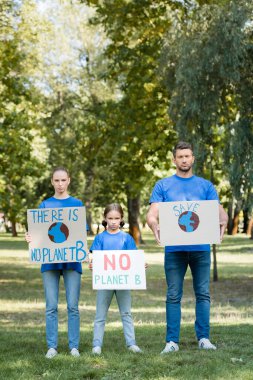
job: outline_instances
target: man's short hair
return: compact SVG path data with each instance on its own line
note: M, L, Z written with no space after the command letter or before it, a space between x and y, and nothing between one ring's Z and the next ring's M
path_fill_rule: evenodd
M191 144L187 142L181 141L179 141L174 148L172 152L173 152L174 159L176 156L176 152L177 150L190 149L193 153L193 149Z

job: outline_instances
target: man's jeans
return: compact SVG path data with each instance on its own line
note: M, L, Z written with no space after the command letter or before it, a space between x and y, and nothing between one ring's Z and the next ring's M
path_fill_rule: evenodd
M94 330L93 347L98 346L102 346L103 342L104 332L107 313L112 300L115 293L118 305L122 321L124 334L127 346L135 345L135 338L134 327L131 312L131 294L130 290L98 290L97 292L96 315L94 323Z
M196 299L196 315L195 328L197 339L205 338L209 338L210 324L210 295L209 291L210 275L210 252L203 251L187 252L170 252L165 254L165 272L167 284L166 316L167 324L166 342L172 341L178 343L180 334L181 308L181 300L183 293L183 285L184 277L189 264L192 273L194 290Z
M58 343L58 298L59 290L60 270L42 272L46 302L46 337L48 348L53 348L57 349ZM63 270L64 286L65 284L68 315L68 331L69 347L70 349L79 347L80 333L80 319L78 307L81 281L81 274L73 270Z

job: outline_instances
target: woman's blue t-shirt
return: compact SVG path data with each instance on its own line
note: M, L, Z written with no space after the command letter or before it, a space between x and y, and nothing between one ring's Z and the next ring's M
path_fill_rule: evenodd
M76 198L69 196L71 197L69 197L65 199L58 199L54 197L49 198L43 201L39 206L39 208L54 208L75 207L82 207L83 205L82 201ZM80 273L82 273L82 266L80 262L71 262L69 263L62 263L46 264L42 264L41 267L41 272L43 272L51 270L74 270Z

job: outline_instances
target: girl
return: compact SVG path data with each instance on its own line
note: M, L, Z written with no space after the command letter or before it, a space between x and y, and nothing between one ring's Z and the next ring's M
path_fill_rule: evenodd
M58 337L58 304L59 284L60 276L63 275L66 294L68 317L68 334L70 354L75 357L80 357L78 349L80 336L80 321L78 305L79 300L82 268L81 263L76 262L64 263L42 264L41 269L43 280L46 304L46 337L48 348L45 358L52 358L57 355ZM68 171L62 167L58 167L52 171L51 182L55 191L54 196L45 200L40 204L39 208L52 208L75 207L83 206L82 201L70 196L67 191L70 183L70 179ZM31 237L28 232L26 235L26 241L31 243Z
M114 294L115 294L121 316L126 344L129 350L136 353L142 352L140 348L136 345L134 329L131 311L131 295L130 290L98 290L97 292L96 315L94 323L94 333L92 354L100 355L103 342L105 323L108 310ZM133 250L137 249L133 238L129 234L122 231L120 229L124 224L122 207L118 204L109 204L104 211L104 219L102 223L105 228L104 231L96 236L92 245L89 251L98 250ZM92 264L90 264L90 268L92 269Z

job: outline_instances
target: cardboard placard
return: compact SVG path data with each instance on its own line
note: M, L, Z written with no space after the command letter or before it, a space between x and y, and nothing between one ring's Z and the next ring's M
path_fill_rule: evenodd
M82 262L86 258L88 251L87 247L86 224L86 216L85 207L68 207L64 208L49 208L31 209L27 210L28 231L31 236L32 240L29 246L30 261L33 263L51 263Z
M144 252L140 250L101 250L103 251L95 250L93 252L93 289L146 289L146 284L145 261Z
M220 244L219 208L219 203L215 200L209 200L205 201L193 201L171 202L163 202L159 203L159 215L160 235L161 245L166 246L208 244Z

